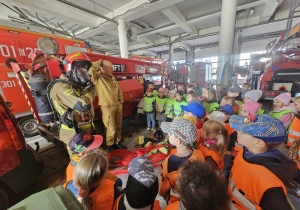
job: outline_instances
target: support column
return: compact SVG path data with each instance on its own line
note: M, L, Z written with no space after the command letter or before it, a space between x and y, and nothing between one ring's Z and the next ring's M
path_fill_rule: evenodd
M241 44L242 44L241 40L241 36L242 32L241 30L237 30L236 32L235 30L234 43L233 52L234 60L233 64L234 66L238 66L239 64L241 49Z
M118 31L119 41L121 56L121 58L128 58L128 48L127 44L128 45L126 32L127 26L127 22L123 20L118 20Z
M227 61L230 61L232 53L234 37L234 33L236 20L236 16L237 0L222 0L221 22L220 30L219 53L218 59L217 80L217 84L220 84L221 80L222 73L224 66Z
M169 46L169 62L172 66L174 59L174 47L172 43L170 43Z
M191 47L191 51L186 51L186 63L194 63L195 57L195 51L194 47Z

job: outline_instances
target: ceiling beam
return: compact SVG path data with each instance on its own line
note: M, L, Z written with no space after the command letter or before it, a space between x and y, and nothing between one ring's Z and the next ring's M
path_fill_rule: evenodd
M284 0L268 0L264 7L260 17L260 22L264 22L269 21L269 20L273 15L276 11L279 6L280 6L283 1Z
M151 13L158 11L162 9L170 6L179 2L181 2L184 0L162 0L151 3L150 4L148 0L135 0L131 2L118 9L117 9L113 12L108 14L107 17L111 17L109 18L116 17L113 19L118 20L124 20L129 22L130 21L144 16ZM106 21L100 21L98 27L85 32L79 35L78 34L78 38L82 38L83 39L91 37L97 34L103 33L116 27L113 23ZM135 9L133 11L133 8L137 8Z
M190 24L188 24L184 16L180 11L174 4L173 6L166 8L160 11L173 22L179 27L189 34L192 35L193 35L197 34L196 30L194 26Z
M47 15L68 21L72 21L84 26L92 27L96 27L98 25L97 23L98 17L96 17L92 15L75 8L66 5L62 3L55 1L41 0L35 1L37 0L0 0L4 3L8 5L14 6L38 13Z
M207 13L204 15L199 15L194 18L186 20L187 24L192 25L196 23L203 22L207 21L209 19L221 17L221 11L219 10L220 11L216 12L215 11L208 14ZM175 24L168 24L168 25L160 27L161 28L147 30L144 32L139 33L138 37L144 37L153 34L155 34L170 30L178 28L179 27ZM242 5L240 5L237 7L237 11L254 7L262 5L266 3L268 1L266 0L260 0L258 1L257 1Z

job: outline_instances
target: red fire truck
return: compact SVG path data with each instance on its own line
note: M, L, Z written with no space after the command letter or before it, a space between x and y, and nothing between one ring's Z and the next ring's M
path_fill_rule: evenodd
M23 91L20 85L20 81L18 81L16 75L11 68L11 62L26 63L28 64L32 62L31 57L41 53L37 47L37 42L40 37L51 37L59 44L60 48L58 54L67 54L76 51L88 52L83 41L79 41L22 30L4 27L0 27L0 84L1 82L0 92L4 97L6 101L12 102L13 106L11 108L13 113L18 120L21 128L26 137L32 136L37 134L37 125L23 92L26 90L27 85L23 85ZM151 60L137 56L132 60L96 54L88 54L92 62L101 59L108 60L113 63L114 71L114 75L119 80L119 84L123 92L124 99L123 114L124 118L128 116L134 111L143 95L144 91L144 87L143 86L145 77L153 77L156 85L161 85L161 70L163 70L163 66L167 66L167 63L159 59ZM61 73L58 68L58 63L52 60L48 64L50 68L50 77L59 76ZM97 108L97 103L95 102L95 108Z
M23 93L19 85L15 74L11 68L10 63L11 62L30 63L32 53L40 53L40 52L37 46L37 40L44 36L51 37L56 40L60 47L59 54L64 54L76 51L81 51L88 52L83 41L74 40L33 32L0 26L0 94L2 94L6 101L12 102L11 110L19 122L22 130L25 136L32 136L37 134L37 126L31 112Z
M121 89L123 93L123 98L124 102L123 107L123 117L127 117L137 109L139 103L143 96L144 92L144 78L154 76L161 79L164 67L168 63L156 62L147 62L141 61L108 56L91 53L86 53L91 61L97 61L101 59L111 61L113 65L114 71L114 75L117 79L119 83ZM12 67L24 94L27 101L30 105L30 107L35 119L37 120L39 125L42 123L38 115L36 105L30 91L30 87L27 80L33 72L33 70L30 63L10 63ZM59 60L53 58L49 58L39 67L41 73L51 78L55 77L59 77L61 75L61 71L59 67ZM34 61L37 57L37 63L47 55L42 54L34 53L33 52L32 57ZM95 98L94 105L95 109L99 111L97 102L99 101ZM48 132L41 126L38 127L45 132ZM35 64L35 72L37 66ZM160 81L157 85L161 85ZM57 52L56 55L60 55ZM53 136L57 139L57 136Z
M288 36L283 32L279 38L273 41L267 45L267 56L271 58L270 61L267 61L265 67L265 71L260 80L260 88L263 92L263 99L272 99L278 95L286 91L291 92L293 98L300 89L300 38L300 23L293 28L289 32Z

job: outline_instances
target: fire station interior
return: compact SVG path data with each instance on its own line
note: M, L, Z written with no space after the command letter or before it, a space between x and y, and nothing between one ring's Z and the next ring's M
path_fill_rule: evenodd
M274 99L284 94L289 94L288 104L294 107L294 112L290 111L292 118L286 128L286 140L277 148L287 157L299 164L299 157L292 159L290 149L297 147L288 144L288 135L300 109L294 101L300 94L300 0L118 0L38 0L0 0L0 157L0 209L39 209L31 204L39 194L42 202L43 193L62 185L69 192L68 197L76 203L72 207L66 205L64 209L89 209L81 205L80 196L67 188L69 181L66 177L66 171L72 157L69 146L62 139L61 129L64 125L67 130L73 129L76 134L86 131L76 129L86 122L93 128L91 135L102 135L103 142L100 148L107 153L108 171L121 181L120 192L126 193L127 180L129 180L129 162L135 157L148 157L152 164L152 169L161 183L162 163L173 153L174 145L170 143L168 133L163 132L160 124L166 122L171 123L175 118L187 116L180 105L189 106L189 95L201 106L205 108L206 114L202 118L204 124L211 113L206 106L211 99L208 89L214 89L214 100L220 105L223 97L228 96L228 92L239 89L234 97L235 104L233 115L240 115L246 92L256 90L250 97L255 98L259 95L255 103L259 103L259 109L269 116L275 110ZM80 123L70 118L73 107L61 111L62 106L52 98L53 88L64 75L70 82L60 83L72 87L63 93L79 98L87 91L96 93L89 104L93 111L88 114L80 114ZM83 84L80 76L65 72L74 70L71 59L79 53L82 59L87 59L86 72L97 62L101 61L94 69L103 74L107 60L111 64L114 81L120 92L105 93L89 74L88 82ZM112 115L102 113L102 94L114 98L122 94L122 111L118 118L122 125L116 132L116 125L107 124L103 117ZM113 130L107 127L114 127L116 133L121 133L121 141L109 146L107 132ZM168 209L169 200L160 195L160 188L156 198L159 202L159 209ZM294 194L300 197L300 183L296 183ZM169 110L168 100L178 101L180 111L172 102ZM78 95L73 88L73 83L82 92ZM224 180L229 177L230 169L227 174L219 175ZM176 98L182 88L184 89L179 99ZM63 117L68 118L70 125L63 121ZM187 91L194 89L195 96ZM298 204L291 209L300 209ZM224 154L232 155L227 149ZM128 206L124 209L136 209ZM42 209L48 209L47 205Z

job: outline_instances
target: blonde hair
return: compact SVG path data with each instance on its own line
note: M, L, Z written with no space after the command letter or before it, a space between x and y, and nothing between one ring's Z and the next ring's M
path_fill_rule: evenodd
M224 96L221 100L221 101L224 100L226 104L228 104L232 106L233 107L238 106L238 104L237 104L235 99L234 101L234 98L228 96Z
M86 190L90 191L89 190L93 188L97 188L100 184L103 177L106 172L108 165L107 156L105 152L101 149L99 148L92 150L87 152L79 161L76 166L74 172L74 183L80 187L80 189ZM91 198L87 196L88 197L84 197L79 200L83 206L85 210L92 210L93 208L93 202Z
M295 100L300 100L300 96L299 96L295 98L293 102L297 101Z
M208 87L204 89L208 92L209 100L211 100L216 98L216 92L214 88L212 87Z
M205 131L206 136L213 135L214 135L218 143L211 147L217 153L220 158L223 158L223 156L225 152L227 149L229 142L229 138L227 129L225 129L224 125L217 121L213 120L207 120L203 125L202 132Z

